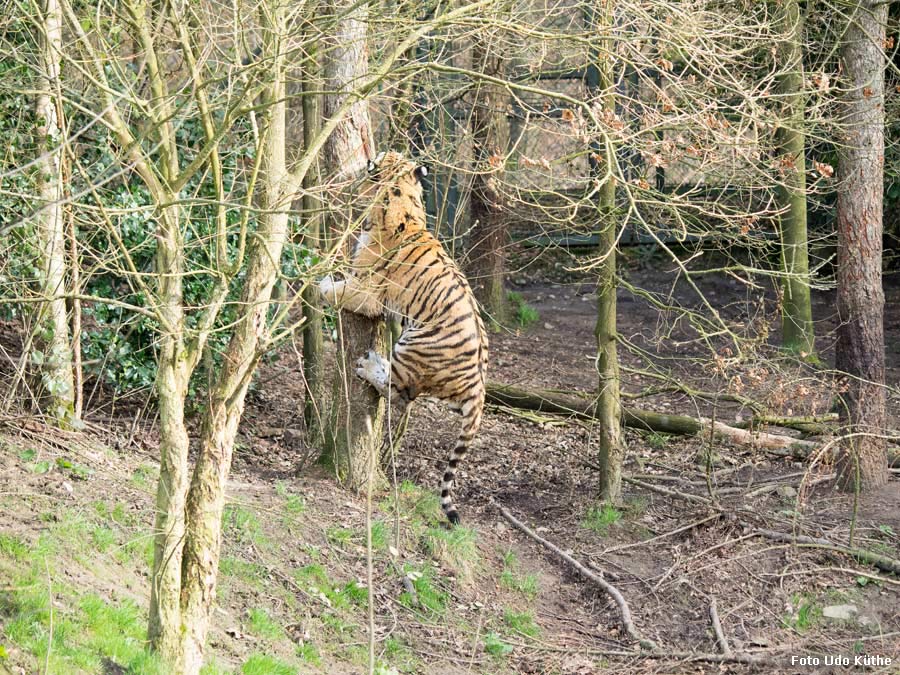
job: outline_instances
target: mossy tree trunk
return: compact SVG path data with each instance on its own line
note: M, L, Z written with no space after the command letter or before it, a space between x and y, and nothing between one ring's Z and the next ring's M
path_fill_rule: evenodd
M784 348L806 359L815 358L815 340L811 306L807 227L805 136L805 107L803 57L803 17L799 0L783 0L777 22L783 36L778 49L780 73L777 91L781 105L780 124L776 132L775 140L782 176L777 192L780 211L780 227L784 278L782 284L782 341Z
M836 368L848 375L839 416L848 432L841 445L842 453L837 462L839 483L844 489L864 491L884 485L888 479L886 442L882 436L886 428L885 356L883 324L884 296L882 284L884 132L884 52L888 4L877 0L860 0L849 12L850 19L841 48L841 62L847 87L842 121L846 130L839 144L837 217L838 239L838 310L840 321L837 331Z
M615 204L616 188L616 165L615 148L610 138L604 138L597 146L592 166L596 177L601 183L598 194L597 213L599 224L599 254L601 261L598 267L597 292L598 296L595 334L597 349L598 395L595 415L600 427L598 460L600 496L602 500L615 504L621 502L622 468L625 450L621 432L621 415L620 378L617 354L616 308L616 257L617 225ZM613 51L613 0L599 0L592 9L591 24L598 30L607 34L603 51L597 54L589 75L593 89L605 114L614 117L616 101L611 58Z
M31 359L38 367L40 374L40 401L42 410L59 426L68 426L75 414L75 395L73 361L66 301L66 241L62 198L63 129L60 117L61 102L58 98L62 42L62 11L58 0L42 0L40 20L40 62L36 85L37 146L39 154L36 163L37 188L40 201L35 230L39 259L39 291L42 301L35 305Z
M338 322L339 344L332 393L332 405L326 441L328 457L340 477L353 491L366 488L373 453L380 451L386 404L374 389L355 375L355 361L370 349L385 352L384 321L341 310ZM331 120L345 105L355 83L364 79L369 71L366 46L368 5L350 0L339 0L330 4L335 27L323 65L326 92L324 99L324 120ZM364 171L368 160L375 156L367 103L361 100L353 104L329 136L324 149L324 166L326 174L347 181ZM345 229L355 227L354 213L349 203L338 207L332 213L333 240L338 241Z

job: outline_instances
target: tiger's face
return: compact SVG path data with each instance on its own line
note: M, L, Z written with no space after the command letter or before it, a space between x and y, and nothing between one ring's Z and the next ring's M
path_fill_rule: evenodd
M374 200L367 225L370 239L375 240L386 250L397 245L415 231L425 229L426 221L421 180L427 175L427 168L416 164L395 152L382 153L374 160L369 162L368 171L369 179L374 190Z

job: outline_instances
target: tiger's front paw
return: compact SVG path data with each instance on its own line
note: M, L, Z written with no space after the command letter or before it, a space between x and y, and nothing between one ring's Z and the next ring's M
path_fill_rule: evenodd
M370 349L365 356L357 360L356 365L356 372L357 376L373 385L377 390L383 394L386 389L388 377L387 367L388 365L384 358L374 351Z
M318 286L319 292L324 301L331 305L335 304L335 291L336 283L332 276L328 275L319 280Z

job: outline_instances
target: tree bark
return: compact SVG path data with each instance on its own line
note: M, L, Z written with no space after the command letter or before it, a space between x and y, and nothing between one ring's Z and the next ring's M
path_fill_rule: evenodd
M838 483L843 489L864 491L883 485L888 480L886 444L878 435L885 433L886 417L882 269L884 132L884 44L888 5L877 0L860 0L853 9L841 49L841 60L848 88L845 96L844 135L839 146L837 216L838 238L838 308L840 323L837 331L836 368L848 375L839 413L846 430L862 435L849 435L842 444L842 452L838 462Z
M157 238L156 271L158 282L157 302L160 314L170 328L161 333L156 387L159 415L160 445L160 474L157 487L154 533L154 555L151 583L148 638L153 647L171 664L180 662L182 652L179 638L181 623L180 603L182 560L185 531L185 508L189 479L188 461L189 439L184 416L184 407L191 370L190 360L184 341L184 311L182 301L182 285L184 258L179 206L170 206L162 210Z
M781 124L776 132L775 141L782 178L777 190L778 206L783 212L780 218L780 230L782 246L782 265L785 276L782 283L782 343L784 348L806 359L815 358L815 342L810 295L807 226L805 143L804 121L805 117L805 106L803 60L803 21L799 0L783 0L777 23L783 36L778 50L779 67L781 71L776 92L781 102Z
M261 353L261 344L267 337L267 312L279 271L283 248L289 233L289 210L293 195L287 182L286 149L287 144L285 54L282 42L287 26L286 5L274 3L262 12L265 33L263 52L268 60L271 82L262 95L264 113L261 135L265 140L261 149L260 180L261 188L259 224L248 254L246 278L243 287L239 318L226 350L226 357L210 393L202 427L201 444L186 503L186 536L184 548L181 599L183 650L184 660L177 672L187 675L200 673L215 597L221 545L226 482L230 471L236 435L243 411L246 394Z
M597 318L594 331L597 347L596 366L599 378L596 417L600 426L598 464L600 468L600 495L602 500L613 504L621 502L621 481L625 450L620 427L622 414L616 328L616 260L617 220L615 216L616 174L614 169L616 161L614 148L610 139L604 139L596 149L592 167L600 185L597 208L599 223L599 249ZM604 113L614 117L616 102L611 59L612 49L607 49L601 54L596 54L591 83L599 97ZM601 0L595 9L592 23L607 34L605 41L609 47L612 43L613 13L611 0Z
M322 311L319 302L318 290L311 283L303 294L303 314L305 321L303 329L303 372L306 385L306 397L304 403L304 417L308 444L324 450L323 433L326 411L324 405ZM303 135L304 151L308 152L319 127L318 110L317 78L318 68L315 54L311 54L303 61L302 98ZM321 219L316 201L310 192L319 180L318 172L311 168L304 176L302 183L304 189L301 203L305 228L304 243L309 250L322 250L326 247L321 239Z
M508 318L506 295L504 285L506 266L505 255L509 237L504 200L498 186L498 170L505 158L502 140L503 132L500 121L501 93L497 85L481 82L475 87L471 123L475 169L470 197L471 241L469 249L468 275L474 294L494 325L504 325ZM484 36L476 36L473 48L473 70L496 76L502 69L502 58L491 52L492 46L486 43Z
M338 474L352 490L360 491L366 486L372 455L380 450L385 410L384 401L375 390L356 376L354 362L372 348L384 353L383 320L369 318L343 310L339 318L339 342L331 411L326 442L326 455L333 464ZM357 82L368 74L367 37L368 4L349 0L337 0L331 4L334 27L323 67L327 93L324 98L324 118L331 119L344 104ZM324 164L327 175L336 176L339 181L346 181L357 176L375 155L367 104L362 101L351 106L329 137L324 147ZM338 207L333 214L332 229L336 236L341 228L352 227L355 220L349 204L343 208Z
M73 363L65 295L66 252L62 197L63 193L62 164L63 158L62 129L56 93L58 89L62 43L62 10L57 0L44 0L40 42L41 56L36 88L37 145L39 156L36 161L38 194L40 206L36 222L36 237L38 242L40 278L39 291L43 301L36 305L32 360L40 363L42 409L60 426L68 426L75 414Z

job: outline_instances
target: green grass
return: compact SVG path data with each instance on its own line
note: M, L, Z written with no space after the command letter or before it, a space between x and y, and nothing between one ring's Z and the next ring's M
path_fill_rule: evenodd
M259 518L254 512L241 505L230 504L225 507L223 514L223 526L233 539L241 543L249 543L261 548L268 548L270 543L263 531Z
M610 504L603 504L603 505L589 509L585 517L581 522L581 526L602 535L607 534L610 527L619 523L622 518L622 512Z
M478 565L480 558L476 542L476 534L473 529L460 526L449 529L441 526L429 527L423 536L423 545L429 554L452 569L460 579L467 581L471 579L474 569Z
M0 555L11 559L20 561L25 559L28 555L29 551L29 547L20 539L12 535L0 533Z
M248 628L249 632L258 637L270 640L277 640L285 636L284 630L281 625L273 619L265 609L253 608L248 611Z
M147 464L143 464L133 471L130 481L136 487L142 490L149 490L158 480L158 470L155 466Z
M296 675L297 671L296 667L283 661L267 655L257 653L250 656L241 667L240 671L241 675Z
M507 609L504 612L504 622L511 633L518 634L522 634L534 638L541 632L535 621L532 612L517 612Z
M538 590L538 577L534 574L521 574L519 570L518 561L515 555L512 551L507 551L503 556L503 568L500 578L500 585L507 589L521 594L531 601L536 597Z
M794 594L791 598L791 605L795 610L781 621L785 627L792 628L799 632L807 630L817 623L822 615L822 608L818 606L814 599L804 594Z
M655 432L650 432L644 435L644 439L650 448L656 450L662 450L667 447L669 439L668 435Z
M306 511L306 501L304 497L290 492L287 485L284 481L278 481L275 486L276 494L284 500L284 509L287 514L293 516L297 516Z
M296 655L303 661L317 666L321 664L321 657L317 648L312 643L304 642L297 646L296 651Z
M436 586L433 566L425 565L420 571L411 566L404 566L404 572L410 580L415 590L419 608L435 615L440 615L445 611L448 600L448 594ZM414 607L413 598L409 592L405 592L400 595L400 602L410 607Z
M501 636L494 632L489 632L484 635L483 644L486 652L492 656L497 657L502 657L507 655L514 650L513 648L502 640Z
M525 328L539 320L539 312L528 304L520 293L510 291L507 295L507 300L510 306L510 313L517 326Z
M324 598L328 605L336 609L346 609L353 605L366 605L368 597L368 591L367 587L354 581L341 584L330 579L324 567L318 564L311 564L294 571L293 576L298 585L310 592Z

